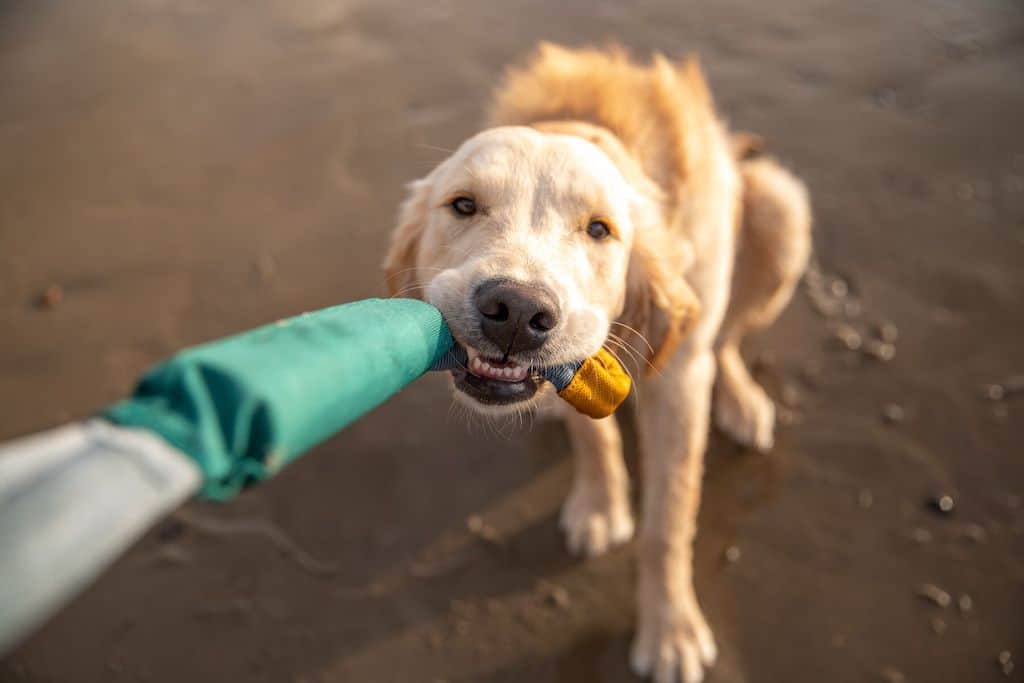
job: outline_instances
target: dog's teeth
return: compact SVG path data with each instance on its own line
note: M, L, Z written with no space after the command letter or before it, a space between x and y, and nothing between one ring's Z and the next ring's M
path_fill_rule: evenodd
M489 362L475 352L469 352L468 356L467 368L475 375L492 379L513 382L523 381L528 375L526 368L514 362L509 362L501 367L492 366Z

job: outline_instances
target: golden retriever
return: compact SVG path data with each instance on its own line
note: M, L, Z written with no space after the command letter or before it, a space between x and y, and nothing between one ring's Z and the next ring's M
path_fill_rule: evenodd
M730 135L717 114L697 60L676 64L657 54L649 64L634 63L622 50L579 50L544 44L525 67L511 70L493 102L490 127L469 140L425 177L412 183L384 264L392 293L414 293L441 309L455 337L470 352L468 366L452 372L455 399L481 412L498 416L522 410L552 395L534 370L588 357L604 346L618 353L642 352L645 371L639 382L638 428L642 452L643 504L638 546L637 632L630 655L633 670L660 683L699 682L716 657L716 645L694 593L691 558L710 415L737 442L764 452L773 446L774 404L749 373L738 351L743 335L772 322L788 302L809 257L811 216L805 186L771 158L745 159L752 136ZM565 410L574 453L575 479L560 517L570 551L593 556L633 538L634 526L620 436L614 417L596 420Z

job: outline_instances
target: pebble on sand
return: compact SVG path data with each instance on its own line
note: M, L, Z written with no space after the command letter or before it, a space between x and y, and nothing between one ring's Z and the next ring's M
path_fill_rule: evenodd
M725 549L724 556L727 562L731 564L737 562L741 557L741 551L739 547L735 545L730 545Z
M842 279L836 278L830 283L829 290L833 297L840 298L845 298L849 293L849 288L846 282Z
M1005 396L1005 391L1002 385L998 384L990 384L985 386L985 394L988 399L992 401L1001 401Z
M875 340L869 340L863 347L864 353L870 357L885 362L891 361L895 358L896 348L894 344Z
M930 543L933 539L933 535L929 530L920 527L912 529L910 536L916 543L925 544Z
M961 613L967 613L973 609L973 600L970 595L962 594L958 599L958 607Z
M1003 650L997 655L997 660L1001 668L1002 673L1006 676L1008 676L1014 671L1014 664L1011 652L1007 650Z
M891 667L887 667L882 669L879 673L880 679L886 683L906 683L907 679L903 673L897 669Z
M987 542L987 533L984 527L975 523L967 523L958 529L957 534L958 537L967 539L979 544Z
M899 330L897 326L890 322L884 322L879 324L876 331L879 339L884 342L891 343L895 343L899 337Z
M571 602L569 594L567 590L560 586L552 584L544 584L545 600L551 605L562 609L566 609L570 606Z
M53 310L63 302L64 294L63 288L56 284L50 284L37 298L36 303L36 307L42 310Z
M984 390L984 394L989 400L997 402L1004 400L1013 394L1024 392L1024 375L1013 375L1000 382L985 385Z
M499 545L502 541L500 534L497 529L488 524L478 515L472 515L466 519L467 529L474 535L485 541Z
M156 558L159 563L174 566L180 566L189 564L193 561L189 552L177 544L166 544L159 546L156 552Z
M929 507L935 512L945 515L952 513L955 507L954 499L949 494L940 494L932 497L928 502Z
M926 583L920 586L917 591L918 595L925 599L942 608L948 608L952 602L952 599L949 593L934 584Z
M904 421L905 417L905 411L901 405L893 403L891 403L884 406L882 414L886 422L891 423L898 423Z
M832 332L834 337L838 340L850 351L856 351L861 349L863 342L861 335L853 326L845 323L841 323L834 326Z
M835 317L840 314L841 308L839 302L821 295L812 294L810 298L815 310L824 317Z

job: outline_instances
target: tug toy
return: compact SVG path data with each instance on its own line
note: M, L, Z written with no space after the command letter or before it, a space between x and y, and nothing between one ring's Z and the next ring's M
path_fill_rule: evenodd
M102 416L119 426L143 428L159 435L172 446L193 458L204 473L203 495L218 500L228 499L249 483L270 477L287 463L380 404L426 372L467 366L467 350L455 343L438 309L421 301L409 299L370 299L295 317L245 333L183 351L145 374L132 398L108 408ZM610 354L603 353L582 361L540 370L540 375L554 385L560 396L580 411L595 418L609 416L630 392L629 376Z
M410 299L370 299L302 315L183 351L144 374L133 396L102 411L97 418L0 445L0 635L1 655L82 589L156 521L195 494L219 501L231 500L242 488L275 475L282 467L377 406L426 372L466 366L467 351L455 342L438 308ZM629 394L630 378L612 354L604 351L588 359L538 371L538 376L553 384L559 396L581 412L595 418L609 416Z

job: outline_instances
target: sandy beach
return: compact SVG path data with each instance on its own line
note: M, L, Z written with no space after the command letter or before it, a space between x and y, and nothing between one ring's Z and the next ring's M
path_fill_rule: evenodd
M723 652L710 682L1024 682L1024 6L1010 0L892 2L820 0L486 2L113 0L36 2L11 0L0 12L0 440L81 418L129 392L140 371L182 347L308 310L383 293L380 259L406 182L422 175L481 125L487 98L505 68L543 39L578 45L618 41L638 55L700 53L723 116L734 128L762 133L770 149L808 182L815 207L816 268L777 325L745 349L785 417L773 454L756 456L712 435L696 550L698 593ZM93 587L0 664L4 682L360 681L625 683L634 616L633 544L586 562L568 556L556 520L572 472L566 435L556 422L486 427L461 419L440 376L423 379L262 487L226 507L195 502L148 534ZM626 418L630 467L637 466L631 421Z

